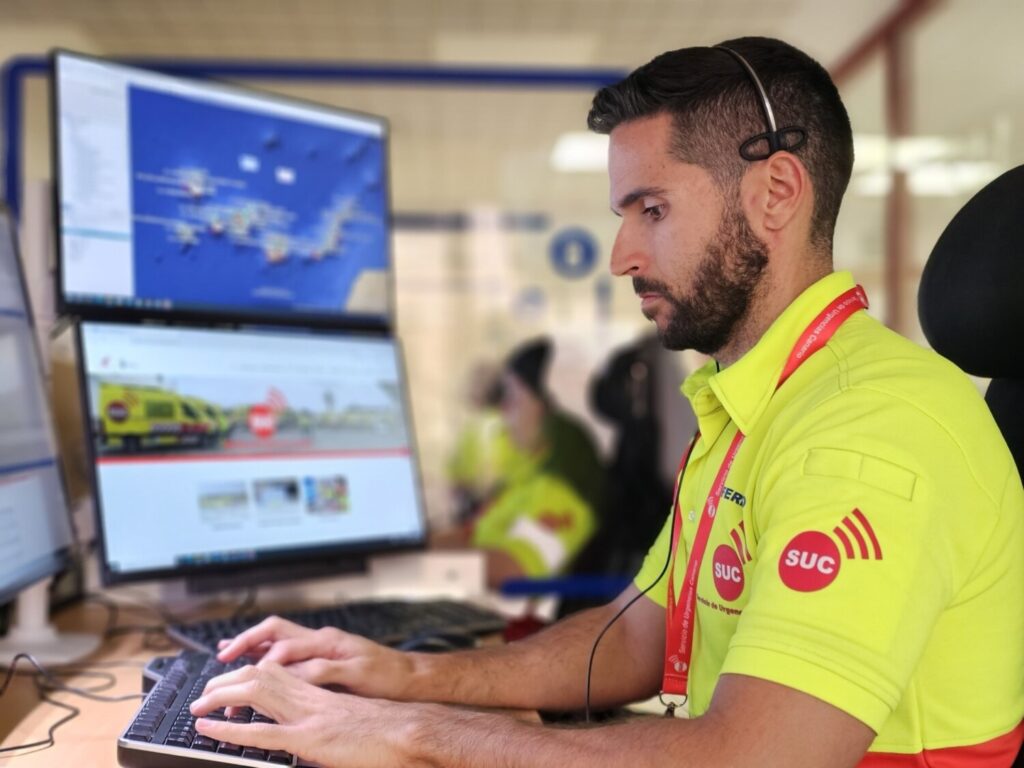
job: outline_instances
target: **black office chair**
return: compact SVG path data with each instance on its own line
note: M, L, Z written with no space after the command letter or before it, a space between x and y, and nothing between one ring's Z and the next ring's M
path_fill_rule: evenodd
M937 242L923 272L918 297L918 311L924 333L935 350L971 374L992 379L985 398L1022 474L1024 474L1024 165L1001 175L975 195L955 216ZM1024 750L1014 762L1014 768L1024 768Z

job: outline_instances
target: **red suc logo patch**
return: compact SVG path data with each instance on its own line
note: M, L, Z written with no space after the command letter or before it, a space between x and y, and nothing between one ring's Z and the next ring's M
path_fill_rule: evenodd
M806 592L818 591L830 585L836 578L840 569L841 561L838 546L830 537L820 531L806 531L795 536L783 550L779 562L779 574L784 584L795 591Z
M734 549L725 545L720 545L715 551L713 559L713 569L715 586L720 596L725 600L732 601L736 599L742 594L744 587L744 575L740 558Z

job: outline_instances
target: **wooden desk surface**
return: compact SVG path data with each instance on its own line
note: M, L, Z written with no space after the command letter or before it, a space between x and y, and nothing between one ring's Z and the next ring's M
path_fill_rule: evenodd
M110 703L93 701L65 692L53 692L50 697L80 708L81 712L76 718L58 728L54 735L55 745L50 748L0 754L0 765L29 768L58 766L98 768L117 768L116 741L140 703L139 699ZM50 726L68 714L67 710L39 701L31 677L19 675L0 701L0 746L5 747L45 739ZM141 693L141 667L155 655L178 653L175 647L165 651L146 647L142 633L134 633L109 639L94 654L80 661L81 666L96 664L115 678L117 684L99 694L107 696ZM99 604L81 604L60 613L55 622L61 629L102 633L107 621L107 611ZM119 623L124 624L154 624L160 621L152 612L121 607ZM97 684L96 678L77 676L64 680L70 685L88 688ZM24 662L19 662L19 670L28 670ZM109 667L114 662L124 662Z
M0 766L10 765L14 768L117 768L117 739L138 707L141 699L110 703L93 701L68 693L53 692L49 694L52 698L78 707L82 712L76 717L56 730L54 747L0 754ZM38 699L31 677L18 676L0 701L0 748L45 739L49 728L69 712ZM94 654L78 662L77 666L88 667L91 663L114 676L116 685L99 693L108 696L141 693L142 666L156 655L176 655L179 649L171 644L167 649L147 647L143 633L136 632L107 639ZM85 603L65 610L56 617L55 624L64 631L83 631L101 634L107 624L108 612L101 604ZM121 604L118 625L152 625L161 622L154 613L141 608L127 607ZM69 685L87 688L96 684L96 678L78 676L64 679ZM532 722L540 722L536 712L504 712ZM19 670L29 668L20 661ZM490 642L501 642L496 636Z

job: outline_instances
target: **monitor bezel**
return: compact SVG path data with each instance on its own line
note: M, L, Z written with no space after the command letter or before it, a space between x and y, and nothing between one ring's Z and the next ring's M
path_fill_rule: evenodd
M49 413L54 465L57 471L59 497L63 504L71 538L68 545L48 553L49 563L40 569L32 571L7 585L0 584L0 604L12 599L27 587L58 574L72 564L78 539L77 531L71 511L64 469L55 433L56 424L49 398L45 390L47 378L35 322L31 296L25 274L17 224L8 206L0 200L0 217L8 229L15 270L24 306L25 319L41 384L44 388L43 400Z
M346 573L344 559L420 551L426 548L429 537L429 527L425 504L417 438L402 344L398 338L390 334L350 330L330 330L275 326L224 325L213 327L182 323L162 324L89 319L75 322L75 338L81 406L85 427L96 531L96 544L101 582L106 586L145 581L189 579L238 573L246 570L292 563L306 565L321 563L329 570L334 562L338 576ZM420 537L405 540L379 539L317 547L296 548L269 553L251 560L215 562L131 571L112 570L109 566L103 508L99 483L97 457L84 349L83 326L87 324L126 327L143 325L169 330L183 329L276 335L376 339L393 343L405 412L413 477L414 494L420 526Z
M138 62L91 55L63 48L55 48L50 51L50 109L52 129L50 135L55 260L54 277L54 292L58 314L88 320L118 320L128 322L147 319L222 324L226 323L259 324L329 329L392 330L395 322L394 246L393 237L394 218L390 167L390 122L386 117L346 108L321 104L313 101L225 81L215 77L201 78L170 73ZM386 248L386 309L383 315L360 313L334 313L287 309L272 311L228 306L222 309L206 305L175 306L167 310L103 304L68 300L63 285L64 244L63 240L61 126L59 117L60 89L58 66L62 58L79 60L167 78L224 93L264 99L268 102L321 112L333 116L346 116L374 121L381 126L384 164Z

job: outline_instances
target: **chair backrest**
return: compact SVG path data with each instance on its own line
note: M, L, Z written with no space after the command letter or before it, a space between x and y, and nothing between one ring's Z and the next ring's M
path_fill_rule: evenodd
M1024 466L1024 166L1017 167L988 184L957 213L935 245L923 272L918 297L918 309L923 331L934 349L969 373L993 380L985 398L1020 468Z
M935 350L971 374L992 379L985 398L1022 474L1024 474L1024 165L1000 176L980 191L960 210L940 237L926 264L918 295L919 315L924 333ZM1024 768L1024 749L1014 762L1014 768Z

